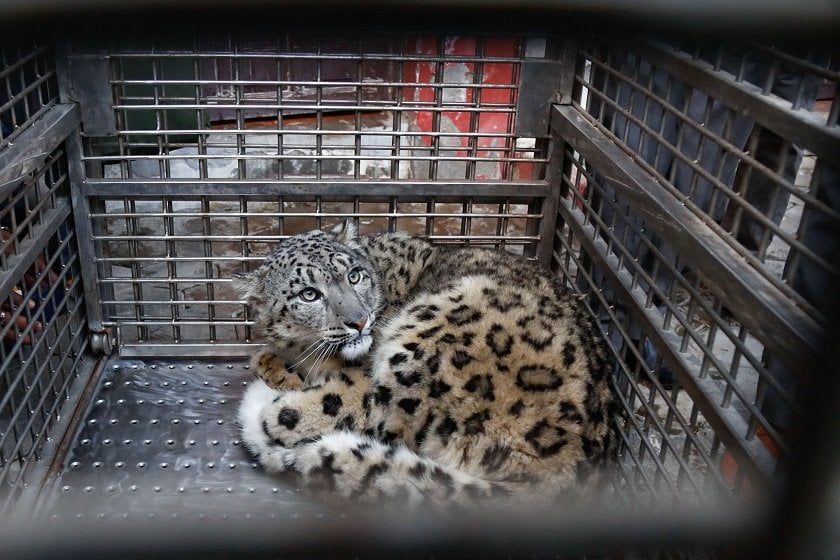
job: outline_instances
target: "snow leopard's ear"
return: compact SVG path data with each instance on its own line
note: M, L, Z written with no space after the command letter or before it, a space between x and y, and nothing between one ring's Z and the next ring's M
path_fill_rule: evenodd
M358 237L358 231L354 222L348 219L333 228L329 233L334 236L337 241L348 244L354 244Z
M266 266L261 266L250 273L234 273L232 277L232 285L238 295L249 302L260 301L265 299L266 292L265 289L265 281L268 270Z

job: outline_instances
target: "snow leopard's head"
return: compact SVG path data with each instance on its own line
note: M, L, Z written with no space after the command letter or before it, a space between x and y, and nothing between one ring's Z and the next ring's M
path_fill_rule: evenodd
M234 288L251 304L256 316L256 321L265 336L279 343L293 342L297 345L312 346L312 352L338 353L346 359L354 360L368 353L372 343L372 329L382 298L379 279L370 262L361 252L356 241L357 232L352 223L346 222L330 231L313 231L295 236L281 242L269 257L252 273L234 278Z

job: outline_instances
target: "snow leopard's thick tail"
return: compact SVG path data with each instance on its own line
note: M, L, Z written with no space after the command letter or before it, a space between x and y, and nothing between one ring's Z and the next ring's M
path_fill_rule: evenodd
M388 444L346 429L335 429L325 426L300 426L306 420L292 407L278 408L276 403L279 396L307 399L307 392L279 393L258 380L250 385L244 396L239 415L245 445L269 473L294 472L299 474L306 485L325 497L332 497L353 503L373 503L381 501L395 501L407 507L448 505L452 504L465 505L476 504L510 493L505 485L476 477L417 454L402 444ZM285 424L294 435L284 440L277 437L276 423ZM320 434L306 437L307 432Z

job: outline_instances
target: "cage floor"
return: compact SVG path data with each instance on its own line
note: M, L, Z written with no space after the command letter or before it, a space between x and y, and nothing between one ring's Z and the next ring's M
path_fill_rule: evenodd
M254 463L240 442L236 414L240 397L252 376L246 361L209 359L145 360L110 358L106 364L85 417L77 430L59 475L47 489L42 503L42 513L55 517L196 517L231 518L255 515L285 517L323 516L325 511L290 479L266 474Z

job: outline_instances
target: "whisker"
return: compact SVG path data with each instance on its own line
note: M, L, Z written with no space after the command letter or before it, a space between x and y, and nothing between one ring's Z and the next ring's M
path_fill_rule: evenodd
M300 354L298 356L298 360L290 366L293 369L301 364L322 349L324 345L329 344L326 339L319 339L313 343L305 350Z
M317 370L321 362L321 360L324 356L330 349L330 343L325 340L324 344L320 345L314 359L310 365L308 370L307 376L311 374L313 371Z
M331 356L333 352L338 346L332 343L330 343L325 349L317 365L319 370L323 366L327 359Z
M324 338L318 345L318 346L312 349L301 361L305 361L313 358L313 356L317 357L330 343Z
M320 338L314 341L310 344L302 351L298 355L299 360L295 363L298 364L310 353L311 353L312 349L319 345L323 343L324 339ZM300 357L303 356L303 358Z
M321 350L318 356L310 367L306 374L304 378L304 383L308 382L309 379L312 374L320 369L320 367L333 349L333 344L325 341L325 345L320 347Z

